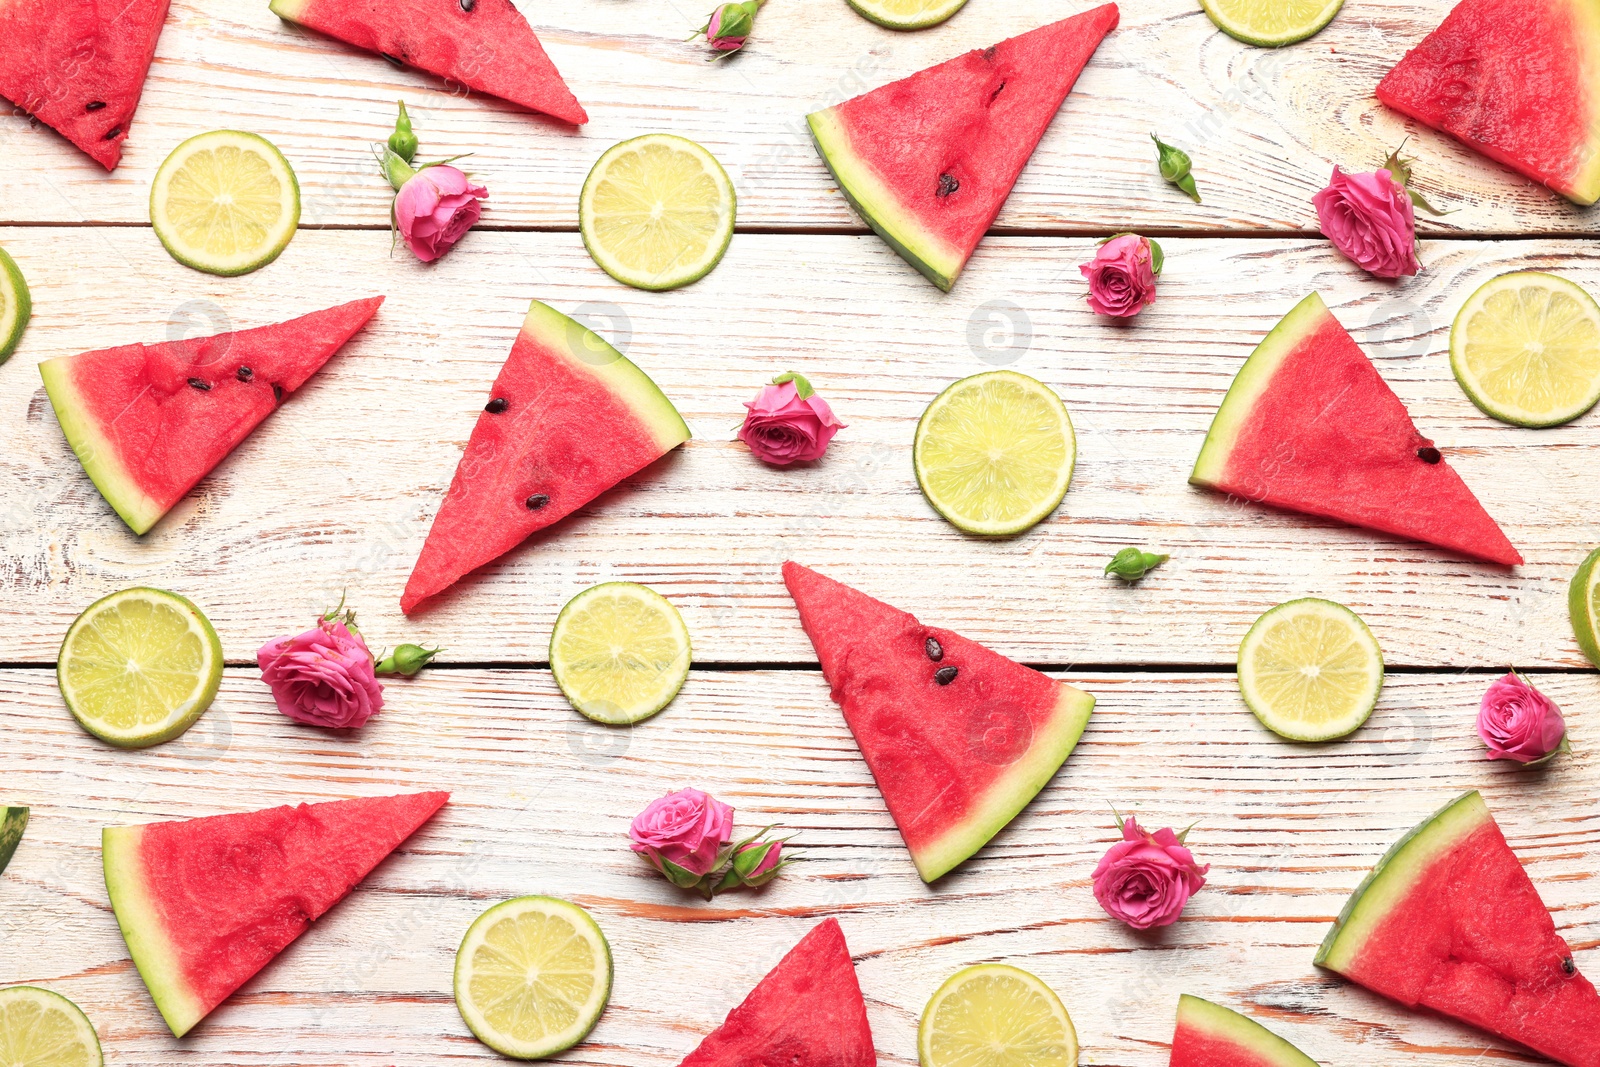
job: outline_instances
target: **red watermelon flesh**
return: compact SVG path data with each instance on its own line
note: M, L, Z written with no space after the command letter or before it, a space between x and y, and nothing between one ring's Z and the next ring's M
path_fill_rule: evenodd
M1600 33L1600 12L1590 0L1461 0L1438 28L1402 59L1379 84L1376 95L1384 104L1454 137L1473 148L1580 203L1591 204L1600 196Z
M1541 897L1478 793L1472 791L1450 805L1399 841L1352 897L1319 952L1316 962L1408 1007L1431 1009L1525 1046L1569 1067L1600 1067L1600 993L1578 970L1569 945L1559 936Z
M642 370L585 327L539 301L534 301L475 427L404 592L400 606L407 613L475 569L500 557L537 531L550 526L688 439L691 433L674 407Z
M136 966L173 1033L181 1037L337 903L438 810L450 797L445 791L284 807L247 813L104 829L103 864L112 905Z
M843 192L866 220L898 253L947 291L1000 210L1019 175L1086 64L1106 35L1119 24L1117 5L1106 5L965 54L807 117L814 140Z
M877 1059L863 999L845 940L837 920L829 919L814 927L698 1047L682 1063L681 1067L876 1067Z
M368 51L573 124L587 123L588 117L545 52L528 23L511 0L303 0L272 0L270 7L280 17Z
M169 0L8 0L0 5L0 95L56 130L108 170L116 169L169 6Z
M913 616L793 562L786 562L782 573L826 677L923 880L932 882L977 851L1041 790L1073 750L1087 723L1095 698L947 630L923 625Z
M40 371L63 431L82 465L104 497L136 533L143 534L313 374L369 320L384 300L381 296L356 301L274 325L198 338L151 344L135 344L53 359L40 364Z
M1291 1044L1248 1017L1206 1000L1185 994L1180 999L1169 1067L1317 1067L1316 1063Z
M1213 422L1190 480L1250 501L1324 517L1448 548L1472 557L1510 566L1524 559L1437 449L1417 430L1403 404L1315 292L1294 308L1255 350L1238 373Z

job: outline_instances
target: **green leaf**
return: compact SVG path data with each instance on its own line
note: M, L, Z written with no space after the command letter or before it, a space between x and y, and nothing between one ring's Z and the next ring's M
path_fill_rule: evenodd
M814 389L803 375L793 372L786 372L772 379L772 384L779 385L789 382L794 382L798 396L802 399L808 398L814 394Z

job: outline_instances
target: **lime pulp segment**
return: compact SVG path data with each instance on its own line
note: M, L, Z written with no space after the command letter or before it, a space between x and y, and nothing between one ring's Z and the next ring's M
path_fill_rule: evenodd
M1201 5L1216 26L1234 38L1249 44L1266 47L1276 47L1297 42L1314 35L1330 23L1342 6L1343 0L1201 0Z
M1308 598L1279 605L1261 616L1246 635L1238 656L1238 683L1247 705L1266 727L1288 739L1302 741L1328 741L1351 733L1366 721L1378 699L1384 677L1381 652L1369 629L1353 611L1330 601Z
M299 187L291 166L275 146L257 134L220 129L192 137L175 148L158 170L149 196L151 221L158 238L176 260L198 270L220 275L240 275L257 269L276 259L295 234L300 215Z
M891 29L906 30L926 28L946 21L964 6L967 0L848 0L851 7L865 18Z
M0 1063L8 1067L102 1067L103 1057L94 1027L75 1004L58 994L34 986L13 986L0 989Z
M652 590L636 583L614 582L597 585L577 595L561 610L551 636L550 655L552 672L559 687L578 711L593 720L613 724L635 723L659 712L674 698L688 675L692 654L689 632L675 606Z
M1450 341L1452 371L1469 398L1488 415L1512 424L1531 427L1550 427L1573 420L1600 401L1600 307L1586 291L1568 280L1542 272L1512 272L1485 283L1468 298L1453 322Z
M927 1003L919 1026L918 1039L920 1067L1075 1067L1078 1061L1078 1042L1072 1022L1056 994L1033 974L1004 964L987 964L966 968L947 980Z

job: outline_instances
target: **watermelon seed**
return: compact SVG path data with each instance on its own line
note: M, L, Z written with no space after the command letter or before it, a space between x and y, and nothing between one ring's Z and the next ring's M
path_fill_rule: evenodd
M950 195L959 189L959 181L949 174L945 173L939 176L939 187L937 193L938 196L943 197Z
M1441 452L1435 447L1428 446L1417 449L1417 456L1425 462L1431 464L1436 464L1440 462L1442 458Z
M380 52L381 56L392 64L398 67L402 67L406 64L399 58L386 52Z
M253 378L253 370L247 366L240 366L236 372L236 378L241 382L250 382Z
M492 414L498 414L504 412L508 406L508 400L502 397L493 398L486 406L485 410Z
M120 135L122 131L122 126L119 124L114 126L104 135L103 140L110 140L114 139Z
M532 510L537 510L541 509L549 503L549 496L545 494L536 494L527 498L525 503L528 508Z
M277 383L273 383L273 393L275 402L281 401L284 392L282 386Z
M1562 968L1566 975L1570 976L1576 974L1576 967L1572 957L1569 956L1562 959Z
M935 674L934 678L937 683L942 686L950 684L956 677L958 673L958 668L951 666L947 666L938 670Z
M1006 86L1006 82L1002 81L991 94L989 98L989 104L993 104L994 101Z
M929 659L937 662L943 658L943 649L939 642L934 638L930 636L925 640L925 652Z
M94 112L103 109L108 105L103 101L92 101L88 103L87 102L85 110L88 112Z
M476 0L459 0L461 9L467 13L471 13L475 8L476 4Z
M203 391L208 391L212 388L211 384L200 378L191 377L187 379L187 384L196 389Z
M998 46L992 45L983 50L984 59L991 62L994 60Z

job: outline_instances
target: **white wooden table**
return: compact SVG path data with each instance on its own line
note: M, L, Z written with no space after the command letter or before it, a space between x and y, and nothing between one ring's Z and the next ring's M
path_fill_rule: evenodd
M42 982L86 1008L114 1064L417 1065L493 1057L461 1024L449 995L453 952L471 918L505 896L553 892L591 908L613 943L618 969L611 1006L575 1062L672 1067L820 917L839 916L855 954L881 1060L910 1065L920 1008L941 979L967 963L1008 960L1045 977L1073 1012L1088 1065L1164 1066L1177 994L1188 991L1246 1011L1327 1065L1520 1063L1527 1058L1457 1024L1409 1014L1311 966L1314 947L1359 877L1405 829L1465 788L1482 789L1587 972L1600 976L1600 686L1566 623L1566 580L1600 535L1600 414L1548 432L1519 430L1481 416L1452 381L1445 352L1449 321L1473 285L1511 267L1552 268L1600 291L1599 217L1384 111L1370 95L1380 75L1445 14L1447 0L1354 0L1321 36L1280 53L1249 49L1216 32L1192 0L1130 0L953 293L942 296L860 225L804 136L805 112L1086 5L977 0L943 27L904 36L872 26L838 0L773 0L747 53L716 65L682 41L707 12L682 0L554 0L523 6L593 121L579 133L281 24L262 0L175 0L120 170L109 176L49 131L1 117L0 241L29 277L36 317L0 383L0 800L33 806L31 829L0 883L0 983ZM1080 749L1033 804L980 855L932 888L921 885L822 678L778 573L791 557L1091 690L1100 700ZM182 1042L170 1038L127 957L100 879L100 826L423 788L453 789L452 804L347 900ZM1316 520L1231 504L1184 481L1230 377L1263 333L1309 289L1317 288L1529 560L1515 573ZM583 315L653 376L695 429L693 442L407 621L397 598L492 377L532 297ZM379 291L389 299L373 324L147 537L131 537L77 468L33 365L90 347L258 325ZM953 379L1004 364L1058 388L1079 429L1079 470L1059 513L1019 539L985 543L961 536L925 506L910 470L911 433L924 404ZM53 685L54 651L73 616L96 597L134 583L176 589L204 606L232 663L214 708L179 742L132 754L102 746L73 725ZM621 138L658 129L693 137L719 155L739 187L741 228L719 270L687 290L651 295L615 284L590 262L575 231L577 187L598 153ZM152 170L180 139L222 124L268 135L296 166L305 199L302 232L275 264L242 279L212 279L169 260L146 224ZM1359 611L1381 641L1391 673L1373 720L1346 743L1295 747L1262 731L1240 702L1232 673L1236 644L1257 613L1296 595L1325 595ZM698 652L692 679L666 713L629 731L605 730L570 711L543 665L554 613L579 589L612 577L649 583L682 607ZM345 591L374 642L442 642L443 663L388 690L384 714L348 740L294 725L274 711L252 659L265 639L304 628ZM626 850L626 823L653 796L691 783L736 804L742 825L790 827L810 857L765 891L703 902L672 890ZM1310 198L1334 164L1368 170L1409 133L1419 188L1455 214L1424 222L1423 275L1396 285L1369 280L1318 238ZM435 267L389 252L386 190L368 154L405 96L429 158L464 152L492 195L483 225ZM1114 836L1111 805L1158 825L1199 823L1189 841L1213 872L1176 927L1140 936L1107 919L1092 899L1088 874ZM816 467L778 472L755 463L731 435L758 383L787 368L806 372L849 425ZM1537 773L1487 761L1471 724L1487 682L1514 663L1567 710L1576 753ZM1158 304L1125 327L1089 314L1077 270L1099 236L1130 228L1161 237L1168 257ZM1193 153L1205 204L1193 205L1156 176L1151 129ZM1172 552L1172 561L1135 589L1101 577L1104 560L1130 542Z

